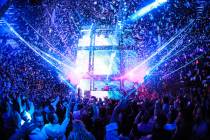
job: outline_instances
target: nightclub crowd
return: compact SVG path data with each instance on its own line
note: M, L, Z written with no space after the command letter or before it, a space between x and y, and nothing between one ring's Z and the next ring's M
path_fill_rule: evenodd
M139 88L134 87L134 93L118 101L106 98L102 99L94 97L81 97L80 90L76 91L71 89L57 77L58 75L52 66L48 65L41 57L33 52L21 41L10 33L4 33L0 43L0 139L5 139L16 140L22 139L41 140L49 139L58 140L62 139L77 140L116 140L120 139L143 140L210 140L210 75L209 71L210 67L209 33L210 27L208 14L204 8L202 12L198 12L198 10L191 0L180 1L173 0L141 18L136 22L125 26L122 35L122 45L134 49L139 55L139 61L148 57L155 50L186 26L193 19L195 19L191 28L171 43L168 49L157 55L156 61L153 61L151 65L155 65L161 59L162 53L168 53L174 46L178 46L176 53L184 46L191 45L176 55L171 55L169 60L161 65L146 77L145 76L144 91L142 86ZM14 2L12 12L16 17L3 17L9 22L15 23L14 27L20 35L33 45L49 54L56 55L57 58L64 61L67 57L74 61L76 54L76 49L80 36L79 31L81 27L92 24L105 24L114 25L123 20L144 5L149 4L142 0L112 0L108 2L105 0L65 0L61 1L55 0L52 1L45 0L41 3L33 4ZM122 90L123 95L128 95L130 92Z

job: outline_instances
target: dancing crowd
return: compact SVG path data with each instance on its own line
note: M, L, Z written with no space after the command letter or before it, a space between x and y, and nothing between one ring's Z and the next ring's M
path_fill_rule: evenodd
M210 109L210 97L207 92L197 93L181 93L173 94L155 95L154 98L142 98L139 96L126 97L119 101L108 99L98 99L94 97L80 97L78 93L61 95L61 93L53 94L47 98L43 96L29 95L25 95L17 92L12 94L2 94L0 102L1 104L1 138L6 139L68 139L72 140L103 139L125 139L168 140L179 140L183 139L190 140L205 140L209 139Z
M124 96L121 100L114 100L106 98L102 99L94 97L81 97L80 90L76 91L71 89L58 77L57 71L40 57L36 54L25 44L17 38L11 32L2 34L0 40L0 139L23 139L40 140L44 139L95 140L116 140L120 139L147 140L210 140L210 75L209 71L210 65L209 35L208 34L210 27L207 12L203 11L203 17L199 16L196 10L196 6L187 0L181 2L176 0L168 3L141 18L136 22L124 26L121 36L122 40L121 45L137 52L139 61L149 57L159 47L164 44L183 29L189 22L193 21L192 27L188 29L171 43L166 49L155 56L156 61L152 62L152 66L160 62L162 55L166 54L176 47L175 52L169 56L167 60L145 78L145 83L142 84L140 88L134 87L132 95L129 91L121 91ZM74 0L52 1L45 0L39 5L32 5L15 1L13 3L6 13L4 19L13 26L16 31L32 46L37 46L36 50L41 50L47 54L54 56L61 61L68 59L75 62L78 41L81 36L80 31L81 27L93 24L98 25L115 25L123 21L135 12L141 7L147 4L144 0L113 0L108 2L103 0Z

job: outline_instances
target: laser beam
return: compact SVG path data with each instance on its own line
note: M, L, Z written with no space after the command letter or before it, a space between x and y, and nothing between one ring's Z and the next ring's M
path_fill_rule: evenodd
M29 26L30 27L43 39L45 40L50 48L51 49L60 54L62 57L66 58L66 56L65 56L51 44L48 40L35 29L23 16L22 18Z
M53 66L57 68L57 67L52 64L52 62L51 62L43 56L42 56L40 52L36 50L40 50L37 48L36 49L24 39L17 33L14 29L7 21L3 20L5 24L9 27L10 31L13 33L24 43L34 52L45 60Z
M24 43L34 52L39 56L45 60L47 62L54 67L57 72L62 73L63 73L62 70L61 70L56 66L52 63L54 62L52 62L42 55L40 52L42 52L39 48L35 47L34 47L30 44L22 37L21 36L21 35L17 33L13 27L5 20L3 20L4 22L8 27L13 34L17 37ZM70 87L73 89L75 88Z
M155 68L159 66L167 60L166 58L171 55L171 54L175 49L181 45L181 43L177 44L167 53L167 54L163 56L159 62L154 66L151 68L149 72L152 72ZM185 48L191 45L192 43L192 41L189 45L185 46ZM184 37L183 37L180 39L184 39L187 34L185 34Z
M205 53L203 53L194 59L188 62L184 65L173 71L163 76L163 78L167 77L172 74L187 66L189 65L198 59L202 57Z
M136 70L140 67L145 64L151 59L159 53L164 49L173 41L185 31L186 31L189 26L195 21L193 19L188 25L184 27L181 31L170 38L169 41L168 41L165 43L153 53L146 59L139 64L134 68L130 71L135 71Z
M193 42L191 42L191 43L183 47L183 48L172 54L167 58L164 60L164 62L175 56L181 52L182 51L189 47L192 43L193 45Z

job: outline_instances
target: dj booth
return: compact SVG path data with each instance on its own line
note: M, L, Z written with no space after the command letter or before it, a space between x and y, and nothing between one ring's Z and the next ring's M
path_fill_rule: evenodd
M91 90L90 95L93 96L97 98L101 98L102 99L107 98L115 100L119 100L124 96L118 91L92 91Z

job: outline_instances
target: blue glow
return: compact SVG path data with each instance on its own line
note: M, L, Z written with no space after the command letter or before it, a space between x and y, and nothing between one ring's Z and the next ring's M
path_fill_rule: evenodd
M30 122L32 118L31 117L30 112L29 114L26 110L26 115L29 120Z
M55 48L54 47L48 40L35 29L25 18L22 19L28 24L30 28L32 28L35 32L36 33L45 41L47 42L47 46L51 49L57 53L63 57L61 58L69 59L67 57L63 55L60 51Z
M88 68L89 64L88 66L89 62L89 51L85 50L78 50L77 54L76 65L75 71L77 71L77 73L82 74L82 75L88 72Z
M84 92L89 90L90 88L90 80L88 79L82 79L78 82L80 83L76 86L82 90L82 96L84 96Z
M167 77L176 72L189 65L203 56L205 53L203 53L194 59L190 61L182 66L181 66L175 70L163 76L163 78Z
M107 75L107 80L109 77L109 75L116 74L117 74L120 72L119 67L120 63L119 56L119 52L117 51L108 50L104 51L100 50L95 50L94 53L94 74L97 75ZM89 51L85 50L79 50L77 54L76 65L74 69L75 69L75 74L82 78L83 76L87 75L88 71L89 61Z
M188 34L187 33L183 35L182 38L180 38L173 48L166 54L165 54L157 64L151 68L149 72L151 72L160 65L166 61L168 57L172 55L172 52L174 52L176 48L177 49L182 43L179 42L183 42L182 41ZM187 47L193 43L190 43L190 44L184 47L183 48Z
M46 57L48 57L52 59L63 66L67 67L70 70L72 70L72 67L68 66L67 64L63 63L50 55L44 52L38 48L34 46L29 43L21 36L20 37L20 33L19 35L12 26L5 20L4 21L4 22L9 28L12 33L13 33L24 43L34 52L41 57L52 66L54 67L57 73L61 73L63 74L65 69L62 69L57 66L56 65L55 63ZM70 88L74 90L75 89L65 78L61 78Z
M28 120L26 121L30 122L32 120L31 115L31 114L26 111L25 110L25 114ZM21 127L25 122L22 118L21 121Z
M138 68L145 64L150 60L164 49L173 41L179 36L183 33L185 32L183 31L186 31L190 25L193 25L191 24L195 21L193 20L179 32L170 38L169 41L168 41L165 43L159 48L154 52L147 58L134 68L129 72L134 71L138 69L140 69Z
M100 35L96 35L95 38L94 42L95 44L93 45L98 46L116 46L118 45L118 41L117 36L110 34L106 37L106 36L102 34ZM91 37L90 39L91 34L91 30L84 30L80 31L83 33L82 39L81 37L79 40L78 46L83 47L89 47L91 42Z
M111 75L113 65L114 59L116 56L116 50L115 52L111 54L111 57L109 61L108 71L107 76L107 80L108 80L110 73Z
M25 121L21 119L21 127L25 122Z
M42 55L41 54L39 51L39 49L35 47L30 44L18 34L10 24L4 20L5 24L9 27L10 31L12 32L23 42L33 51L38 55L42 57L42 58L53 66L57 69L59 70L54 64L45 57Z
M97 50L95 51L94 66L94 74L97 75L106 75L117 74L121 71L119 69L120 62L119 57L119 53L118 51L106 50L107 51L101 50Z
M76 92L76 90L75 86L70 83L69 81L64 78L62 74L60 74L59 77L67 86L75 92Z
M167 0L156 0L157 3L163 3L167 2Z
M138 19L154 9L158 7L168 1L166 0L156 0L156 1L146 6L139 10L135 13L129 17L129 20L134 21L138 20Z

